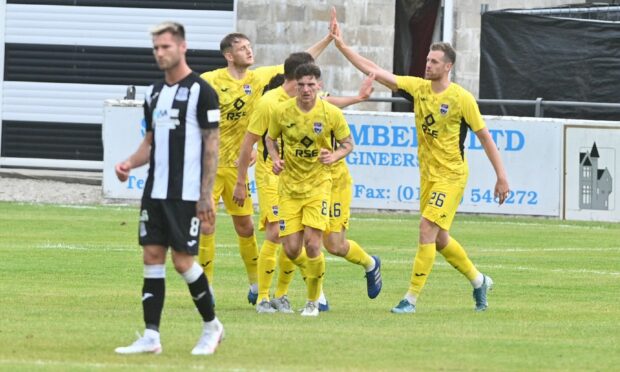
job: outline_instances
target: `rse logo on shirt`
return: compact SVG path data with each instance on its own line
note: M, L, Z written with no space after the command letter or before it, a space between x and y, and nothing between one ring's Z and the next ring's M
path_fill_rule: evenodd
M236 167L236 162L239 155L239 150L256 102L262 95L263 88L273 76L279 73L283 73L283 65L262 67L252 70L248 70L244 78L238 79L230 75L227 68L221 68L203 73L201 77L217 89L219 99L221 116L220 127L220 141L218 167Z
M305 149L296 149L295 151L295 155L296 157L309 158L313 158L318 156L319 152L319 150L313 149L315 150Z
M435 93L429 80L408 76L396 76L397 87L414 97L414 107L416 127L419 133L424 133L419 137L418 152L420 159L420 174L422 179L430 181L445 179L447 177L456 179L468 176L468 170L464 152L464 143L469 129L476 132L484 128L485 124L473 95L453 82L442 93Z

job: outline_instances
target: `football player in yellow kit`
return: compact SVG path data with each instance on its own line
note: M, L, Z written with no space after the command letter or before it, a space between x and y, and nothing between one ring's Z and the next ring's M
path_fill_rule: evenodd
M284 249L288 257L298 266L304 268L307 290L307 302L301 314L303 316L319 316L318 301L325 272L325 261L321 249L322 234L329 224L329 201L331 190L331 165L343 158L354 149L350 130L342 113L337 107L319 98L321 71L315 64L304 64L295 69L295 78L297 82L297 94L295 98L283 102L277 106L270 121L266 144L273 163L273 172L277 175L281 174L278 184L279 206L279 227ZM282 142L281 146L283 157L280 156L280 147L276 142L280 136ZM336 149L332 145L332 135L340 146ZM306 255L301 254L304 246L306 250Z
M259 253L258 266L258 292L257 311L262 314L277 311L288 313L292 312L287 296L288 288L295 271L295 264L290 261L282 249L278 258L279 271L277 285L273 299L269 302L269 291L276 266L276 256L281 245L278 233L278 177L272 172L272 163L265 147L265 139L271 114L278 103L289 99L295 95L297 82L294 77L294 71L301 64L314 61L308 53L292 53L284 63L284 81L282 85L266 93L257 103L241 148L239 160L237 184L233 196L238 205L243 205L247 196L246 177L253 145L258 142L258 158L256 166L256 179L260 208L259 229L265 231L265 239ZM336 213L330 213L330 234L326 234L325 245L330 253L345 257L351 262L362 265L371 272L367 277L373 278L369 295L374 299L380 290L380 270L375 267L373 258L364 252L355 242L346 240L344 236L350 214L351 180L345 161L341 160L332 167L332 175L336 175L336 181L331 195L333 199L330 210ZM372 77L365 79L356 97L348 97L322 96L322 98L339 107L343 107L366 100L372 92ZM329 308L325 300L319 303L319 309L323 311Z
M257 269L258 249L252 220L253 208L251 199L247 198L241 207L233 202L232 196L237 177L237 169L240 146L256 102L262 95L264 88L273 76L283 72L283 65L261 67L253 70L248 69L254 64L254 54L248 37L240 33L233 33L224 37L220 44L220 49L227 62L227 67L206 72L201 75L217 92L220 104L220 141L219 160L213 194L216 203L223 200L227 213L231 215L238 238L240 253L245 265L250 288L248 292L248 301L252 304L256 304L257 294ZM212 285L213 281L215 250L215 224L204 223L201 227L200 244L198 259ZM329 34L307 50L313 57L317 57L332 40Z
M472 284L476 311L487 310L487 294L493 283L490 277L479 272L463 248L449 233L453 219L464 192L468 176L468 167L464 151L464 142L469 128L475 133L492 165L497 177L494 194L501 206L509 192L507 176L498 150L485 124L473 95L457 84L450 82L449 73L456 59L456 52L449 43L440 42L432 44L428 53L424 79L410 76L397 76L381 68L356 52L344 43L337 22L333 22L330 26L337 47L346 58L362 72L375 74L377 81L394 91L403 90L414 98L415 121L418 139L418 153L420 165L420 185L421 189L419 237L418 248L414 261L409 288L404 297L391 311L398 314L415 313L417 300L431 270L438 250L451 265L464 275Z

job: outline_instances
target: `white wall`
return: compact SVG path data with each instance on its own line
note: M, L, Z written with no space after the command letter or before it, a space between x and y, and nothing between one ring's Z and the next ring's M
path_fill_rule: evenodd
M347 43L382 67L391 71L393 64L393 49L395 0L340 0L330 1L322 0L311 2L300 0L238 0L238 30L248 35L254 43L258 65L281 63L289 53L305 49L326 33L329 16L329 7L336 6ZM538 8L583 3L583 0L454 0L454 30L453 41L458 53L458 61L453 72L453 80L472 92L478 98L481 20L481 4L489 4L489 10L497 10L510 8ZM318 61L324 71L326 86L333 94L350 95L356 94L361 75L341 57L334 47L330 46ZM368 104L354 105L354 109L389 110L389 105ZM388 90L376 84L375 96L391 96Z
M387 70L391 71L393 63L394 16L395 6L394 0L337 0L333 1L277 0L239 0L238 5L238 31L247 34L253 43L257 66L282 63L290 53L305 50L328 33L329 12L330 6L335 6L346 42ZM326 90L335 95L355 95L363 76L343 58L334 46L330 45L316 62L321 66ZM357 109L389 110L390 105L368 103L354 106ZM388 90L377 85L375 96L391 96Z

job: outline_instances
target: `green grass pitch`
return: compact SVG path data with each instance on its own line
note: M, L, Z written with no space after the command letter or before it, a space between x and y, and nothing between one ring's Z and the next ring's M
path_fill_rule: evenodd
M137 244L138 207L101 206L77 207L8 203L0 203L0 370L197 370L528 370L616 370L620 364L620 225L611 223L571 222L538 218L457 215L451 234L464 246L479 269L493 278L497 286L489 296L489 311L474 313L470 284L439 255L414 315L394 315L389 312L406 291L416 248L418 215L404 214L354 214L349 235L370 253L379 255L383 262L383 291L376 300L367 299L363 269L327 254L326 291L332 310L310 320L295 314L259 314L246 302L247 282L229 216L219 213L216 236L217 250L214 285L217 299L216 313L226 328L226 337L213 357L194 357L189 354L200 334L201 323L184 283L168 262L167 273L167 294L161 328L164 352L160 355L118 356L113 348L131 343L143 328L140 300L142 280L141 250ZM291 287L290 297L295 308L303 307L305 288L298 273ZM258 233L259 247L264 237Z

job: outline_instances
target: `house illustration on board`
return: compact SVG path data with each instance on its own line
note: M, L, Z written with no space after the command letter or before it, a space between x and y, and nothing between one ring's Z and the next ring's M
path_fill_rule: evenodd
M613 183L612 176L608 168L603 169L599 169L598 162L600 157L595 141L591 150L579 153L579 159L580 163L579 170L579 209L609 210L609 195L611 194Z

